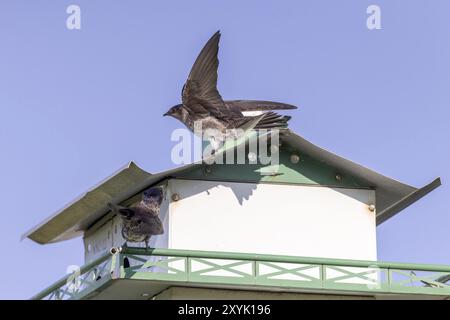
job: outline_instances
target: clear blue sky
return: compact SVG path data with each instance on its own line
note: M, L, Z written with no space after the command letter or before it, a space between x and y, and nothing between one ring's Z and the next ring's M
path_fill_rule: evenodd
M282 101L300 106L290 123L291 128L314 143L340 155L401 181L420 187L441 175L443 186L377 228L379 260L450 264L450 210L449 203L450 181L450 25L448 21L450 1L379 0L303 1L233 1L229 0L187 1L114 1L110 0L34 1L3 0L0 4L0 163L1 230L0 298L28 298L64 275L68 264L83 264L82 239L44 246L38 245L28 240L20 241L20 235L131 160L152 173L170 168L171 131L181 126L175 119L160 117L170 106L179 103L181 88L193 62L206 40L219 28L222 32L219 75L219 89L225 98L250 98ZM366 7L375 2L382 10L382 30L369 31L366 27ZM82 30L66 29L66 7L77 3L82 9Z

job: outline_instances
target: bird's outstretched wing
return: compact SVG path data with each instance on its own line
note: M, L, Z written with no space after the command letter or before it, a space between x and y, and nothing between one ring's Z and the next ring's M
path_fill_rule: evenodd
M182 91L182 101L185 107L197 114L203 114L207 115L211 114L220 117L226 115L225 105L217 89L217 73L219 62L217 55L218 54L220 35L220 31L217 31L208 41L201 51L192 68Z
M132 218L135 214L134 210L130 208L125 207L111 203L108 203L107 205L110 210L114 213L117 214L123 218L128 219Z
M239 112L252 111L259 111L280 110L284 110L297 109L297 107L293 105L277 102L268 101L248 100L232 100L228 101L224 101L227 107L234 110L238 110Z

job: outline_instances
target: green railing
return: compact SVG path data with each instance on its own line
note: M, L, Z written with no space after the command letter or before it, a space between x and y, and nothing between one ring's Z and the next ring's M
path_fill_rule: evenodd
M450 286L445 283L450 281L450 266L380 262L270 255L164 249L112 248L110 252L82 267L77 274L68 275L31 299L83 299L115 279L127 279L167 281L173 284L180 283L196 285L211 284L250 288L286 288L325 293L329 292L353 294L416 294L450 296Z

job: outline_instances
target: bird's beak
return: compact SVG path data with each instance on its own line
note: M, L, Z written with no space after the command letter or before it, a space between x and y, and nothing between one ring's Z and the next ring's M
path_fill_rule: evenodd
M162 115L164 116L169 116L169 112L167 112Z

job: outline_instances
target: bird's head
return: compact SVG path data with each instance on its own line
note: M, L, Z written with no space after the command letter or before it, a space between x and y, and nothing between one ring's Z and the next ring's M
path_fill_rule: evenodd
M181 103L170 108L163 116L170 116L175 118L179 120L182 118L183 109L183 105Z
M164 191L162 187L153 187L148 189L143 192L142 200L147 204L156 204L160 206L163 200L164 196Z

